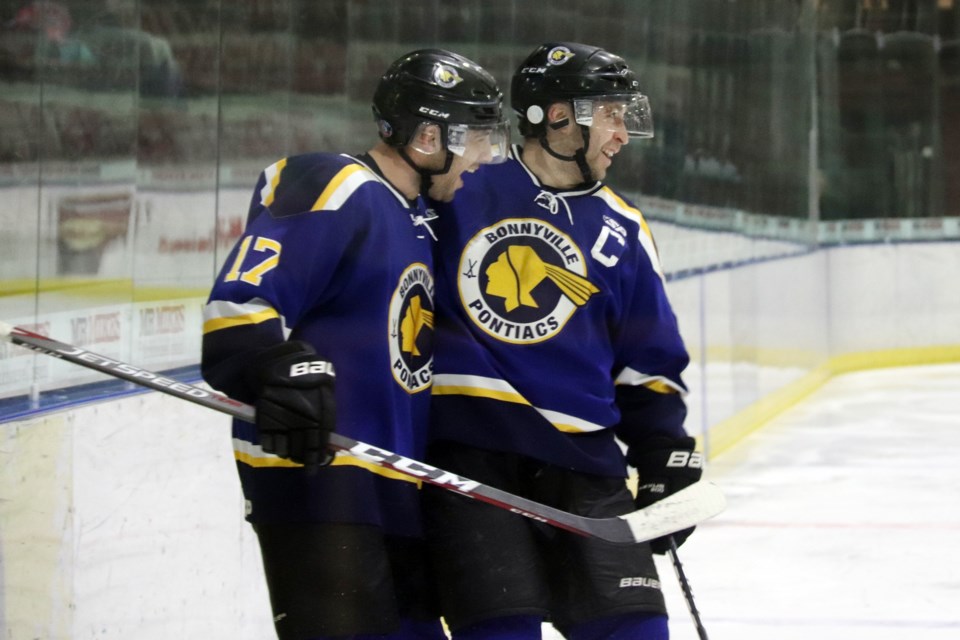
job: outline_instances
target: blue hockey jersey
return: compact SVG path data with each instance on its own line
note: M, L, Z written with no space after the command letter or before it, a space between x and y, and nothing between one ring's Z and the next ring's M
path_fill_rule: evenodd
M515 452L567 468L604 475L624 476L627 468L615 435L630 445L653 435L682 436L685 412L681 374L689 359L669 302L655 245L643 215L627 200L602 183L565 192L543 186L520 160L520 148L514 148L511 159L504 164L485 166L464 178L464 186L448 206L437 202L435 371L431 420L431 439L455 441L493 450ZM638 398L622 390L643 390Z
M430 231L424 225L426 212L422 198L412 204L376 173L374 164L346 155L309 154L284 159L263 170L254 192L245 232L229 255L213 287L204 314L202 371L211 386L243 401L254 402L249 362L257 351L286 339L306 341L336 368L337 431L346 436L420 460L424 455L430 389L432 382L433 282ZM340 452L331 466L310 475L299 465L262 451L254 425L235 420L233 431L235 453L251 521L349 522L378 524L391 534L419 535L418 485L402 476Z

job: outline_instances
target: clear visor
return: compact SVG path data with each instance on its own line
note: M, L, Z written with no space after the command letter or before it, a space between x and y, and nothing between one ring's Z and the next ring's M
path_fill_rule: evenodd
M587 99L577 99L573 101L576 123L586 126L595 126L602 130L613 131L626 131L630 137L643 138L652 138L654 134L651 110L647 96L638 93L631 96L594 97Z
M489 126L453 124L447 126L448 141L447 146L451 152L472 162L476 161L482 164L495 164L503 162L507 159L510 139L509 123L505 120Z

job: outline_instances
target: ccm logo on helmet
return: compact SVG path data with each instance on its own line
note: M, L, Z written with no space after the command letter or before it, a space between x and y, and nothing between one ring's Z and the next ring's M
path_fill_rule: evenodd
M417 110L421 113L434 117L444 119L448 119L451 114L444 112L427 107L422 106Z

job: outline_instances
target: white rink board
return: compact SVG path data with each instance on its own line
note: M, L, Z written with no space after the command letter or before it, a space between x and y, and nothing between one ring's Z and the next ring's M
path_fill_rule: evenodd
M243 519L243 502L232 456L229 417L159 393L148 393L20 422L0 424L0 630L3 640L44 640L119 639L153 640L188 639L259 640L272 637L273 629L258 550L252 529Z

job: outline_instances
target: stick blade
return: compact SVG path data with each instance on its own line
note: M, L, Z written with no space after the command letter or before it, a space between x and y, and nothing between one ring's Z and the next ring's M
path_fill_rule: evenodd
M659 538L692 527L722 512L726 506L726 499L718 486L710 482L701 481L687 487L643 509L619 517L627 523L636 542L643 542Z

